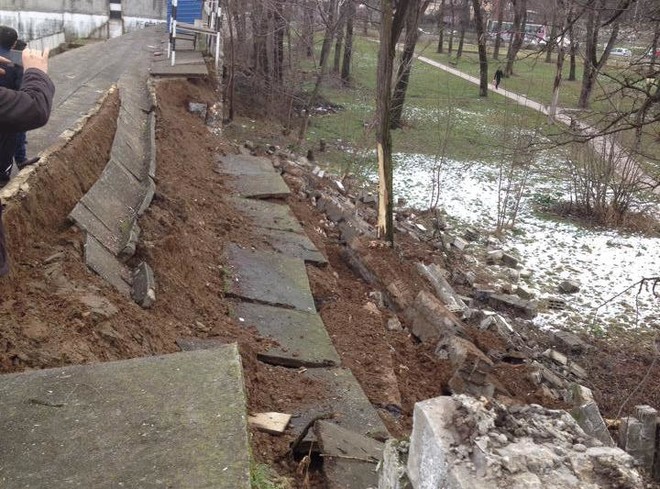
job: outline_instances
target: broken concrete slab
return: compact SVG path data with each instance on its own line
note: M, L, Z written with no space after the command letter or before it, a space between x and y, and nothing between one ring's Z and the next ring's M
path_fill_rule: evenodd
M234 244L230 244L225 251L226 262L232 269L232 274L227 293L236 297L270 305L293 308L311 313L316 311L308 280L304 263L301 259L290 258L283 255L243 249Z
M386 441L383 453L383 459L381 464L378 469L379 474L378 489L412 489L407 473L407 467L408 453L410 444L406 441L402 441L390 439Z
M595 440L591 443L574 420L564 411L546 409L537 405L506 407L493 400L478 400L468 396L454 396L431 399L415 404L408 471L414 488L483 489L496 487L554 489L615 488L624 483L628 487L642 487L642 479L633 465L632 457L619 449L603 446ZM576 444L576 440L584 440L584 444Z
M575 280L564 280L559 284L558 289L559 291L566 294L571 294L579 292L580 288L579 282Z
M290 195L290 189L279 174L257 174L246 178L239 178L233 180L227 184L239 195L246 198L263 199L271 198L280 199L284 199Z
M341 427L359 434L379 440L386 440L389 436L388 430L371 404L357 381L349 369L337 368L330 369L322 368L306 369L301 375L310 381L324 385L326 393L325 399L312 401L300 407L300 411L294 414L291 423L294 434L299 435L305 426L318 415L331 413L335 415L332 421ZM311 443L315 443L315 436L309 432L303 444L297 449L307 454Z
M376 487L378 483L377 465L382 458L383 443L341 427L334 423L322 420L315 423L315 432L323 460L323 471L326 477L329 489L364 488Z
M656 455L656 442L658 421L657 416L657 411L650 406L646 405L636 405L632 416L623 419L619 431L619 441L618 445L631 454L646 471L652 474L654 467L654 462Z
M153 76L164 77L170 77L168 76L179 77L194 78L209 77L208 69L203 60L201 52L195 52L199 59L195 62L189 61L183 64L178 63L171 67L171 61L168 59L154 61L151 66L150 71ZM181 56L184 51L177 50L177 58Z
M233 344L220 349L27 372L0 376L0 428L3 434L3 448L0 452L3 487L10 489L37 487L60 489L75 487L106 489L120 487L201 489L211 487L226 489L250 489L250 464L245 391L237 346Z
M235 197L230 197L230 201L236 210L247 217L257 226L262 228L304 234L304 231L298 220L291 211L288 205L281 204L265 201Z
M442 339L438 344L435 351L436 356L442 359L448 359L456 370L447 384L453 394L469 394L473 396L490 398L494 395L495 387L490 381L489 376L493 369L493 362L470 341L456 336L450 336Z
M156 299L156 285L153 271L147 263L143 261L137 267L133 274L133 280L131 294L134 301L143 308L148 308L152 306Z
M600 413L598 406L592 399L581 405L574 407L570 412L573 417L586 434L597 439L606 446L613 447L615 444Z
M301 234L273 229L261 229L259 232L259 239L271 246L275 250L291 258L298 258L306 262L318 265L326 265L328 262L324 255L319 251L306 234Z
M503 253L501 259L503 264L508 267L512 268L516 268L518 266L518 262L519 262L517 258L511 254L507 253Z
M410 328L412 333L422 341L437 339L463 331L463 327L453 313L433 295L427 292L422 290L417 295L412 305L406 310L405 314L407 318L411 323Z
M496 309L505 311L510 310L527 319L533 319L538 313L538 305L533 301L529 301L519 298L518 296L505 294L492 294L488 299L489 304Z
M235 315L243 327L255 327L262 336L275 340L279 344L257 353L258 358L268 363L292 367L323 367L336 366L340 365L340 359L325 328L321 318L318 314L251 303L240 303L235 306Z
M591 348L591 345L583 341L580 337L575 334L568 331L557 331L552 333L552 335L556 342L562 346L565 349L575 354L583 353Z
M85 243L85 261L86 265L119 291L126 296L130 296L131 292L131 277L130 270L122 263L96 239L88 233Z
M270 160L266 158L257 157L246 155L227 155L217 157L217 165L215 169L218 173L234 175L235 176L248 176L273 175L271 176L279 175L273 166Z
M76 225L80 229L93 236L106 248L112 251L115 255L120 253L124 245L124 238L109 228L95 215L91 212L83 202L78 202L68 216Z
M461 312L468 308L464 302L453 289L444 276L442 268L436 264L425 265L424 263L418 262L415 265L417 270L429 283L433 288L437 297L453 312Z

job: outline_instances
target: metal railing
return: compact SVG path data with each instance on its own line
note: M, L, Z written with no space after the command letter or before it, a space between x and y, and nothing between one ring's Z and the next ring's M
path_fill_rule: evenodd
M209 50L213 49L216 69L218 70L220 59L222 11L219 0L205 0L203 8L207 16L207 27L201 27L177 21L177 14L178 0L172 0L171 16L170 20L169 29L168 58L171 59L171 66L174 66L176 61L176 47L177 31L188 32L192 32L195 36L200 35L206 35Z

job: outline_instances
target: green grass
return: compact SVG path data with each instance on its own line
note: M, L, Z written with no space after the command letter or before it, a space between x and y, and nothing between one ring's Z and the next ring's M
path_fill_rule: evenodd
M251 465L250 476L252 489L291 489L291 484L285 479L279 476L271 466L264 464L254 463Z
M438 157L442 155L457 160L475 160L495 162L512 153L511 135L519 131L545 136L558 132L560 128L548 125L546 117L535 111L522 107L490 90L488 98L479 98L477 86L423 63L414 63L404 111L404 128L392 132L394 152L419 153ZM374 168L375 155L366 154L375 148L374 116L376 80L377 44L362 38L356 38L352 72L353 84L351 89L340 88L338 83L328 83L322 91L323 97L345 107L337 114L314 117L307 133L307 144L313 148L320 139L328 140L332 149L323 157L332 161L344 171L362 172L365 167ZM524 50L515 66L514 76L503 81L504 88L545 104L549 104L555 73L555 63L544 63L545 54ZM593 110L582 115L588 119L600 110L612 110L611 102L603 96L613 85L607 76L601 76L594 90ZM660 169L660 146L655 139L654 129L645 133L643 147L651 158L641 160L652 173ZM581 64L577 68L578 81L573 82L564 81L560 93L560 106L571 108L576 106L580 91ZM479 69L474 46L466 45L466 51L456 67L462 71L477 76ZM444 63L456 61L445 54L435 54L435 42L418 44L418 53ZM628 65L617 60L607 65L606 72L618 73ZM492 60L490 66L491 75L500 63ZM569 66L567 59L564 68L567 79ZM623 134L623 140L631 140L631 134ZM345 151L350 146L355 152Z
M510 131L514 128L522 128L526 131L546 131L545 117L537 112L523 107L495 93L486 98L478 97L478 87L423 63L414 63L404 111L404 128L392 132L394 152L417 153L435 156L444 154L450 158L464 160L496 161L504 155L511 152ZM358 38L355 47L352 77L354 81L352 89L325 87L323 91L324 97L343 106L344 110L338 113L314 118L307 135L308 143L313 146L315 141L322 139L332 143L338 141L349 142L356 151L373 150L375 138L373 123L375 103L377 44ZM335 150L326 155L344 167L360 162L361 158L342 150Z

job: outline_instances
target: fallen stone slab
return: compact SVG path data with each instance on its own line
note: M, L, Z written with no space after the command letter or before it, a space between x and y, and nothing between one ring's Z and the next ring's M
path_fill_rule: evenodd
M336 366L340 365L340 359L324 326L322 319L318 314L252 303L240 303L235 306L235 315L239 320L239 324L246 327L256 327L260 335L274 340L279 344L257 353L258 358L264 362L291 367L325 367Z
M261 229L259 232L259 239L269 245L275 250L291 258L298 258L306 262L322 266L328 263L324 255L319 251L306 234L301 234L273 229Z
M565 349L575 354L583 353L591 348L591 345L583 341L580 337L573 333L566 331L555 331L552 335L556 342L562 346Z
M573 417L586 434L597 439L606 446L613 447L615 444L600 413L598 406L592 399L581 405L574 407L570 412Z
M497 310L512 311L521 316L527 319L533 319L538 313L538 307L535 302L522 299L518 296L505 294L492 294L488 299L488 303Z
M417 270L429 283L433 288L438 298L453 312L461 312L468 308L462 299L461 299L444 277L442 268L435 264L426 265L418 261L415 265Z
M623 419L619 431L619 445L636 459L641 466L651 474L654 469L654 461L657 456L656 449L657 428L658 424L657 414L657 410L647 405L636 405L632 416Z
M229 186L239 195L246 198L263 199L273 198L276 199L284 199L290 195L290 189L280 175L276 174L272 175L264 174L259 174L244 178L237 178L229 182Z
M239 176L248 176L273 175L271 176L279 175L273 166L271 161L267 158L257 157L246 155L228 155L217 157L217 165L215 169L217 173Z
M231 296L252 301L276 306L292 308L308 312L316 311L308 280L304 262L299 259L291 258L279 254L243 249L234 244L230 244L227 248L225 254L226 262L232 269L231 279L226 292Z
M156 285L153 271L149 265L145 262L141 262L133 273L133 278L131 296L137 304L144 308L148 308L152 306L156 299Z
M253 221L255 225L262 228L304 234L304 231L298 220L291 211L288 205L259 200L236 197L230 197L230 201L236 210Z
M211 487L225 489L250 489L250 465L245 393L238 347L234 344L210 351L201 351L4 375L0 377L0 428L3 434L3 448L0 452L3 488L12 489L31 487L62 489L73 487L102 489L174 487L184 489L201 489Z
M97 240L88 233L85 243L85 262L88 267L100 276L107 282L124 295L130 296L131 292L131 273L127 266L121 262Z
M564 280L559 284L558 288L560 292L567 294L571 294L579 292L580 288L579 283L575 280Z
M463 331L463 327L451 311L434 296L423 290L418 293L413 303L405 312L406 317L410 322L410 328L412 333L422 341L426 341L452 335Z
M383 448L383 443L341 427L335 423L321 420L316 423L314 428L323 461L323 471L326 477L329 489L364 488L377 487L378 483L377 465L382 458Z
M322 368L306 369L301 375L314 382L324 385L326 394L324 399L311 401L302 405L291 421L291 426L295 435L301 434L303 429L316 417L323 414L334 414L332 422L352 432L382 441L389 437L388 431L378 414L367 398L359 384L349 369L337 368L330 369ZM311 444L316 444L316 438L310 430L303 442L297 449L301 453L308 454Z
M435 351L436 356L442 359L448 359L456 370L447 384L453 394L468 394L473 396L490 398L494 395L495 387L490 381L489 376L493 369L493 362L471 342L457 336L450 336L442 339L438 344Z

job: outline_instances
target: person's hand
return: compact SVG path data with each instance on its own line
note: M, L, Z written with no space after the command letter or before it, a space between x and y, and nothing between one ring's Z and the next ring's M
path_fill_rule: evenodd
M0 56L0 65L5 64L11 64L11 60L8 59ZM1 68L0 69L0 75L4 75L5 74L5 70Z
M48 62L49 50L47 49L43 51L27 48L22 52L23 69L26 71L31 68L35 68L40 70L47 74L48 71Z

